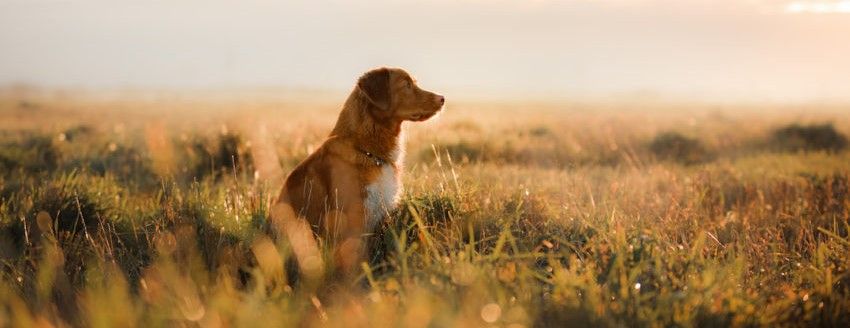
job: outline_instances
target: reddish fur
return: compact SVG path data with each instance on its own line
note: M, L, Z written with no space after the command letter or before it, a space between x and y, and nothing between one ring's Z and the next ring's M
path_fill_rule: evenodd
M392 157L395 150L401 147L399 138L402 122L408 120L420 121L431 117L442 107L443 97L418 88L408 74L400 69L378 68L363 75L343 106L336 125L327 140L312 154L295 168L287 178L276 205L286 207L295 213L299 220L306 220L317 234L336 247L337 263L349 274L360 258L361 247L360 238L366 228L366 187L378 179L384 166L377 166L375 158L382 159L383 165L393 165L397 176L401 171ZM286 226L273 216L272 223L279 230ZM371 153L375 157L368 157L365 152Z

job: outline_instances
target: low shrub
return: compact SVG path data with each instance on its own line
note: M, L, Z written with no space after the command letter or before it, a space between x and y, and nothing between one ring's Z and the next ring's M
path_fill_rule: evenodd
M190 140L183 145L190 164L187 174L190 179L202 180L206 177L211 177L218 179L227 174L248 173L253 172L254 168L250 152L250 145L243 141L240 135L232 133L222 133L213 141L196 138Z
M11 172L19 169L29 173L45 172L56 169L60 157L60 153L53 145L52 138L42 135L30 135L24 137L20 140L4 142L0 147L0 172Z
M485 161L491 159L486 157L492 157L496 155L496 152L492 150L485 144L468 142L469 141L461 141L453 143L445 144L435 146L440 156L445 158L445 155L450 156L453 161L460 163L475 163ZM418 159L424 162L428 162L434 159L434 149L430 148L421 150Z
M91 172L101 176L109 174L117 178L122 182L129 182L132 186L141 187L146 190L154 190L160 183L160 179L154 171L150 157L145 155L142 151L135 147L124 145L111 144L103 147L93 154L86 158L79 160L86 162Z
M809 125L791 124L775 130L772 136L771 143L774 148L783 151L820 151L837 152L846 148L848 143L847 138L835 129L831 123Z
M688 165L701 163L709 161L711 157L708 151L700 141L675 132L666 132L655 137L649 145L650 150L657 159L676 162Z
M46 181L40 178L19 182L19 192L7 194L5 201L5 218L2 223L3 238L10 238L5 253L23 258L39 254L44 240L52 240L64 255L64 272L72 283L81 283L84 278L86 264L93 258L110 257L131 272L130 266L138 267L144 264L137 255L144 253L144 247L138 245L137 235L130 232L133 227L121 221L128 215L124 211L125 192L113 179L98 177L74 172L53 177Z

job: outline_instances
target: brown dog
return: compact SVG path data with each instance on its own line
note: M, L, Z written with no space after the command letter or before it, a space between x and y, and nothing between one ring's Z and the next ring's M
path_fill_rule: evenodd
M335 127L326 141L312 154L295 168L288 177L272 212L272 223L278 233L286 234L291 243L301 243L292 247L302 268L319 253L313 245L312 234L308 235L304 226L306 220L314 232L335 248L334 255L338 266L346 273L351 274L362 256L361 236L372 231L389 211L395 207L401 187L400 175L403 159L402 122L407 121L424 121L440 111L445 101L444 97L419 88L407 72L396 68L378 68L364 74L344 104ZM299 245L307 250L298 250Z

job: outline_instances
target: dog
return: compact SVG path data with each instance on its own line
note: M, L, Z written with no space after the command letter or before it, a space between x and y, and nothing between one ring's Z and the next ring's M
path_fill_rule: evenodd
M418 87L415 80L403 69L383 67L371 70L361 76L343 106L335 126L327 139L289 174L272 210L271 223L276 233L286 235L293 245L293 250L301 268L314 267L319 257L314 236L320 237L333 248L336 265L345 274L353 274L365 251L360 237L373 231L396 205L402 188L401 178L404 150L401 125L406 121L421 122L439 113L445 104L445 97Z

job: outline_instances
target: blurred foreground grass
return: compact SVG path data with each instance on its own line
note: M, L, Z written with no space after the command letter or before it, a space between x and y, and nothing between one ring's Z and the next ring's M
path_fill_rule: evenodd
M0 104L0 326L297 326L585 326L847 326L850 322L850 152L844 150L838 133L850 131L850 110L840 107L765 108L745 106L482 103L453 103L437 121L409 126L404 197L399 209L371 240L370 263L364 263L362 279L354 285L297 282L287 264L293 253L287 240L272 241L264 232L268 206L287 172L321 142L336 118L335 102L245 97L228 99L169 96L147 97L79 97L62 94L5 93ZM807 148L805 124L815 124L818 139Z

